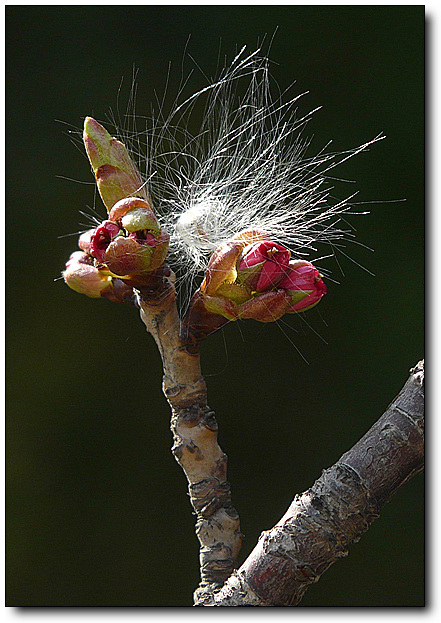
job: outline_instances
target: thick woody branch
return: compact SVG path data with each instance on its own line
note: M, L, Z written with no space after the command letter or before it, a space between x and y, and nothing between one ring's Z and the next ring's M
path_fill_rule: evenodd
M214 413L207 404L206 386L201 372L199 351L189 352L179 337L180 321L177 310L173 274L167 271L161 285L136 291L141 318L156 342L162 357L164 371L163 390L172 410L171 427L174 442L172 452L184 471L188 481L191 503L197 515L196 531L200 544L201 583L196 595L207 594L223 585L235 567L235 562L240 549L242 537L240 532L239 517L231 502L230 486L226 479L227 457L217 443L218 427Z
M334 466L326 470L313 486L302 495L296 496L284 516L271 530L263 532L256 547L238 571L234 572L221 590L210 596L202 597L195 605L202 606L290 606L298 603L309 586L318 581L321 575L338 559L347 555L349 544L356 542L378 516L382 507L399 487L415 474L421 471L424 465L424 362L419 362L400 393L389 406L382 416L353 448L342 456Z

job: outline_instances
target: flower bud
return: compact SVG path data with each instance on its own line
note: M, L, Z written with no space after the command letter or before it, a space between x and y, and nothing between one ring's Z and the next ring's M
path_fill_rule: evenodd
M242 319L253 319L264 323L276 321L288 312L304 311L315 305L327 291L318 270L310 263L302 260L290 261L290 251L284 247L267 239L258 239L265 234L256 230L245 232L217 248L210 259L204 280L192 298L189 308L184 318L181 336L186 344L195 347L202 340L227 322Z
M112 241L120 232L120 227L113 222L109 220L102 222L100 226L96 228L90 237L90 242L89 251L91 255L97 259L99 263L104 263L105 261L106 250Z
M158 221L148 202L143 199L135 197L127 197L117 202L113 207L109 215L109 219L116 222L120 220L123 227L129 232L133 232L141 230L149 230L155 235L159 235L160 231L160 226Z
M289 314L307 310L316 305L326 293L327 289L318 270L309 262L302 260L290 261L288 272L284 279L280 282L279 287L284 289L290 298L291 302L291 306L288 310Z
M290 259L290 252L282 246L269 240L265 240L246 247L243 251L237 266L237 280L240 284L245 285L253 291L261 292L274 288L283 278L287 270Z
M92 235L94 235L96 230L95 229L91 229L81 234L81 235L78 240L78 245L80 249L84 252L88 254L90 254L91 244L91 239Z
M92 258L86 254L79 251L72 254L66 264L66 269L62 274L67 285L76 292L84 294L92 298L100 298L112 290L112 278L101 273L95 266L91 265Z
M118 236L107 247L104 256L104 262L112 273L120 277L134 275L148 271L153 271L163 264L168 251L169 237L164 231L157 238L145 230L141 231L132 233L129 237Z
M124 144L111 136L104 127L91 117L86 117L84 125L83 139L86 150L95 175L99 191L106 208L110 211L114 204L121 199L135 194L147 199L147 195L143 186L143 182L140 174L130 157Z
M203 323L204 314L214 314L229 320L251 318L264 322L268 322L279 319L289 308L291 300L284 290L275 290L276 285L284 278L290 259L290 252L285 248L269 240L260 240L266 234L256 230L243 232L234 239L222 245L213 253L208 265L205 278L198 292L197 319L190 318L189 322L194 329Z

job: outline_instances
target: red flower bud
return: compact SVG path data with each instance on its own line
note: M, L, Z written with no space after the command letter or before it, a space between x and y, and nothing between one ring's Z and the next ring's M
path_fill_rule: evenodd
M237 265L237 281L254 291L261 292L271 289L278 285L283 278L288 268L290 257L290 252L282 246L269 240L264 240L249 246L244 249Z
M99 263L105 267L115 276L131 278L135 275L155 270L162 265L167 255L169 242L169 235L161 229L156 217L145 200L137 198L126 198L116 203L109 216L111 220L107 220L90 233L90 239L89 243L85 237L81 241L85 249L89 246L89 252ZM122 226L126 231L122 230Z
M104 263L105 254L108 247L114 238L120 233L120 227L111 221L103 221L102 223L94 232L90 237L90 254L97 259L99 263Z
M279 287L285 290L287 294L291 297L292 306L288 309L289 313L304 311L311 308L317 304L326 293L327 289L318 270L310 262L299 260L290 262L288 272L284 279L280 282Z
M285 313L303 311L317 304L326 292L326 287L318 271L311 263L302 260L290 261L290 250L267 239L255 241L260 232L245 232L240 239L236 238L218 247L211 257L207 269L204 281L194 295L184 320L182 335L186 343L195 345L226 322L242 319L253 319L263 323L279 320Z

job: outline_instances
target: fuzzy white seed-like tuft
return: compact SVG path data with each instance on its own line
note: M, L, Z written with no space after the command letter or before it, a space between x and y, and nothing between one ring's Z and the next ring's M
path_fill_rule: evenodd
M357 148L343 152L329 152L326 145L318 154L308 155L310 142L302 135L315 110L301 116L297 110L300 95L290 98L274 89L270 82L268 59L257 50L248 55L243 48L230 65L225 66L218 79L201 90L180 102L178 96L168 117L161 111L157 119L147 119L145 133L134 137L144 152L149 192L162 224L170 234L170 262L190 291L196 277L203 274L212 253L216 248L242 231L249 229L264 230L271 239L291 249L294 257L311 257L322 242L330 246L330 252L353 236L344 218L352 209L351 201L355 194L338 202L331 195L333 184L329 171L384 137L380 135ZM197 113L203 118L198 133L189 132Z
M213 252L217 246L215 241L219 234L219 229L223 226L219 219L223 212L223 208L219 203L208 197L206 200L201 199L200 202L192 206L178 217L176 221L176 235L188 249L189 253L194 252L195 257L206 252Z

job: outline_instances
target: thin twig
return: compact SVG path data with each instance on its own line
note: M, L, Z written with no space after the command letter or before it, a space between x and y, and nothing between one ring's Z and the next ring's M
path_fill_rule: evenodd
M180 321L177 309L173 273L167 271L160 288L137 290L137 297L141 318L158 345L164 366L163 390L172 410L171 427L174 442L172 452L184 471L188 481L191 502L197 516L196 531L200 544L200 559L201 583L195 594L195 599L220 588L233 571L242 541L238 514L231 502L230 486L226 479L227 457L217 443L218 427L214 412L208 407L205 383L201 373L199 352L189 352L179 337Z

